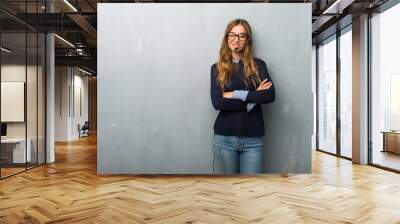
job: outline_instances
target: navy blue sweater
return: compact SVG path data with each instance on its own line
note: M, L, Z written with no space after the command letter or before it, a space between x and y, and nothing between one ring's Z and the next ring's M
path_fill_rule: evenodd
M242 61L232 65L234 66L230 82L225 87L225 92L237 90L249 90L245 102L238 99L224 98L217 81L217 69L216 64L213 64L211 68L211 97L212 103L215 109L220 111L214 125L214 134L229 136L256 137L264 136L265 131L264 122L261 105L262 104L273 102L275 98L275 89L273 84L269 90L256 91L257 87L250 82L249 83L247 89L243 80L244 74L244 67ZM263 60L256 58L255 59L261 80L268 79L269 82L273 82L269 75L266 64ZM247 103L257 103L253 110L247 111Z

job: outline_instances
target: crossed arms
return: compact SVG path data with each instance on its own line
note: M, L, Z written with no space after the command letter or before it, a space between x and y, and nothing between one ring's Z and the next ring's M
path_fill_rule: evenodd
M213 106L217 110L244 110L251 111L257 103L264 104L272 102L275 100L275 89L272 80L269 75L266 65L263 61L259 69L260 73L259 73L261 80L264 80L258 87L256 90L235 90L231 92L222 92L219 87L217 81L217 73L215 63L211 68L211 98Z

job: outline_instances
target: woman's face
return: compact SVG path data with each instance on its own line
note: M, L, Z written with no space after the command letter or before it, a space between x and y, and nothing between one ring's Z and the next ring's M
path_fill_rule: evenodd
M230 31L227 36L228 46L233 52L239 52L243 51L247 43L248 35L245 29L241 24L234 26Z

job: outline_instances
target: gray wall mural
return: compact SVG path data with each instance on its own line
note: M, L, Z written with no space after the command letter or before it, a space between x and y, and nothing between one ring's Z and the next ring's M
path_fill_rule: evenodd
M262 3L226 4L213 3L183 4L112 4L98 4L98 174L200 174L213 173L213 153L212 149L213 125L218 112L212 106L210 96L210 66L217 61L219 49L226 25L231 19L244 18L251 24L254 36L255 56L265 60L276 88L276 99L274 103L263 106L265 124L266 128L264 158L264 172L271 173L279 172L306 173L311 172L311 140L313 125L313 99L311 89L311 4L266 4Z

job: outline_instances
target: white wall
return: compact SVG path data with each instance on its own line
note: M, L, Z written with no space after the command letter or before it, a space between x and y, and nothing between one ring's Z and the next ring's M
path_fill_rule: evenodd
M56 67L55 70L55 141L68 141L68 127L67 123L69 114L68 109L69 105L68 102L69 98L68 93L68 86L70 82L68 74L68 67Z
M1 68L1 81L18 81L25 82L26 69L25 65L20 65L16 64L12 65L11 64L9 65L2 65ZM9 122L11 123L7 123L7 136L10 137L24 137L25 135L25 123L23 122ZM33 69L30 65L29 67L28 65L28 74L32 74L29 71ZM2 108L3 111L6 108Z
M1 65L1 81L5 82L10 81L26 82L25 78L27 73L28 76L29 84L31 86L36 86L36 80L32 76L36 76L36 66L29 66L25 67L25 65L11 64L6 65ZM36 130L36 113L32 113L32 111L36 111L37 104L36 103L36 88L27 88L28 92L27 95L27 105L28 109L27 118L29 123L28 126L28 138L29 134ZM7 122L7 137L25 137L25 122ZM7 108L2 108L3 111Z
M55 130L55 141L67 141L79 138L78 128L78 124L83 125L84 122L88 120L88 78L81 72L75 68L69 67L56 67L55 96L55 121L56 125ZM81 105L81 114L77 105ZM81 97L78 97L80 93Z
M72 138L76 138L79 137L78 129L77 128L78 124L83 125L85 121L88 121L88 77L86 76L81 76L82 73L78 71L79 73L77 74L75 69L74 81L73 85L75 90L73 98L75 100L73 104L74 104L74 107L72 108L71 131ZM79 107L81 107L81 111L80 112ZM77 97L80 95L80 98ZM77 101L81 101L80 103Z

